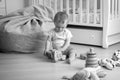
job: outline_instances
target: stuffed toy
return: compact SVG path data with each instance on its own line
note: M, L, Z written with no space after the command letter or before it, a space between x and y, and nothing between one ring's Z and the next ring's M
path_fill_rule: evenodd
M106 68L107 69L111 70L115 68L116 67L120 66L120 50L117 50L117 52L116 50L112 56L113 57L109 59L109 58L102 59L98 61L99 65Z
M99 69L101 67L96 68L86 67L88 68L84 68L78 72L74 75L72 76L74 77L68 78L65 76L64 75L63 79L70 80L100 80L100 79L105 77L106 75L107 74Z
M120 58L120 51L119 50L113 53L115 54L112 55L112 59L115 61L118 61Z
M111 59L106 58L104 59L99 60L99 65L109 70L113 70L111 69L115 68L115 62Z

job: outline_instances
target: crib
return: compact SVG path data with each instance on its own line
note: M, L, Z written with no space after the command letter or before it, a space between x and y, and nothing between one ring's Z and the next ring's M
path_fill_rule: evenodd
M69 22L68 27L71 31L73 33L74 37L71 42L76 43L88 44L93 45L102 46L104 48L108 48L108 46L118 42L120 42L120 8L120 1L118 0L31 0L31 5L37 5L39 4L47 6L53 9L54 13L58 12L59 11L65 11L69 16ZM83 35L84 33L84 37Z

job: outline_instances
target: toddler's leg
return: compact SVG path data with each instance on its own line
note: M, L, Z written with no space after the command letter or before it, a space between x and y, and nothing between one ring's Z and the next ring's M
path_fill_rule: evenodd
M75 60L76 56L76 55L75 51L70 51L68 59L68 63L70 64Z
M73 62L71 61L74 61L77 55L76 52L77 51L72 48L70 47L65 51L67 56L68 56L67 62L70 64Z

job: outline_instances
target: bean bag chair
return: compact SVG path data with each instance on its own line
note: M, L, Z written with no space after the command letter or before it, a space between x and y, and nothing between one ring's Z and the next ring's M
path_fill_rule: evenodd
M40 5L36 6L31 6L24 9L21 9L17 11L11 13L6 16L2 17L0 20L0 50L3 51L14 51L27 53L36 52L44 53L46 46L47 35L44 33L46 33L45 29L43 25L44 24L47 22L53 21L52 20L52 18L53 14L51 9L47 7Z

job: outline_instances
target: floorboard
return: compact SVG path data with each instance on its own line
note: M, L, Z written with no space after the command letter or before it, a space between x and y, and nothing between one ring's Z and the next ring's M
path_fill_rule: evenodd
M31 54L27 54L9 53L0 53L0 80L62 80L62 77L65 76L71 77L82 68L84 67L85 61L79 59L79 55L83 53L87 53L88 52L90 48L94 48L94 50L97 54L98 58L111 58L111 57L115 50L116 50L120 49L120 43L113 45L106 49L99 47L83 45L72 44L72 45L77 51L78 55L78 59L75 60L72 64L68 64L64 61L61 61L57 63L52 63L51 61L41 54L37 53ZM104 69L107 73L106 79L104 80L119 80L120 78L120 67L116 67L116 68L112 70L108 70Z

